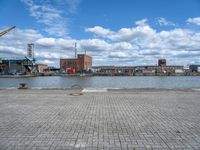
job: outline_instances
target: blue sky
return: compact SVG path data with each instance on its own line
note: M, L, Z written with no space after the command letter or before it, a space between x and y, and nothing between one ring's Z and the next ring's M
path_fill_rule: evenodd
M59 66L59 58L69 57L73 57L73 45L77 41L80 54L85 50L94 58L94 65L136 65L155 64L159 58L166 58L170 64L185 65L195 63L200 63L200 46L198 46L200 41L200 0L108 0L20 0L0 0L0 30L13 25L17 25L17 29L0 38L0 54L3 56L21 56L26 54L26 44L30 42L35 43L35 51L38 62Z

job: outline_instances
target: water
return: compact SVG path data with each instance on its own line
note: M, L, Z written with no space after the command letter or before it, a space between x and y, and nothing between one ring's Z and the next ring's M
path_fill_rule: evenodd
M75 84L80 86L83 88L176 88L180 89L193 88L200 88L200 77L196 76L168 76L170 77L162 76L127 76L123 77L117 76L107 77L109 76L103 77L96 76L94 77L68 77L53 76L49 77L40 77L18 78L0 78L0 88L17 88L19 85L19 83L27 83L30 88L70 88Z

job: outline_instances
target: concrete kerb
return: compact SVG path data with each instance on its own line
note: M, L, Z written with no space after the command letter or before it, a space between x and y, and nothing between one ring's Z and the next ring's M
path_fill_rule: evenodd
M103 92L107 92L109 90L106 88L84 88L82 91L82 93L92 93L99 92L97 93L101 92L99 93Z
M93 93L98 92L96 93L105 92L192 92L190 91L196 92L200 92L200 90L199 88L183 89L172 89L160 88L162 89L154 88L51 88L35 87L29 87L29 88L25 90L29 90L27 91L32 90L50 90L67 91L67 93ZM0 88L0 90L20 90L16 87L10 87L8 88ZM22 90L24 89L19 89Z

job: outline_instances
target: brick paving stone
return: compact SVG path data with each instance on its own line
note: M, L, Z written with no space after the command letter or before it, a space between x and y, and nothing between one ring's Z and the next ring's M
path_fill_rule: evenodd
M112 90L102 93L85 93L80 96L71 96L69 90L0 90L0 150L10 150L14 149L25 150L29 149L42 150L98 150L102 149L107 150L134 150L145 149L149 150L164 149L200 149L200 92L189 90L136 90Z

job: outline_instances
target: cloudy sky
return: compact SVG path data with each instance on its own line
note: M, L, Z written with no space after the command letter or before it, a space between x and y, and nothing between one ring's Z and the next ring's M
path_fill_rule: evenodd
M23 0L0 0L0 30L16 25L16 29L1 37L0 38L0 57L22 57L26 55L27 43L35 43L35 56L38 63L44 63L53 66L59 66L59 59L74 57L74 43L77 42L78 53L83 53L87 50L87 54L93 56L93 65L152 65L156 64L159 58L166 58L169 64L181 65L194 64L200 64L200 0L110 0Z

